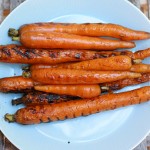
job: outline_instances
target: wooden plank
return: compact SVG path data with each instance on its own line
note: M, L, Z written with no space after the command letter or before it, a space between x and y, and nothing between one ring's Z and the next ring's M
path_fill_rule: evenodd
M130 2L140 9L140 0L129 0Z
M2 4L2 0L0 0L0 24L2 21L2 17L3 11Z
M132 150L147 150L147 143L146 138L144 141L135 148Z
M11 11L23 2L26 0L10 0L10 11Z
M2 13L1 11L1 16L0 23L3 19L4 21L4 19L10 12L10 1L8 0L1 0L1 9Z
M5 136L0 132L0 150L18 150Z

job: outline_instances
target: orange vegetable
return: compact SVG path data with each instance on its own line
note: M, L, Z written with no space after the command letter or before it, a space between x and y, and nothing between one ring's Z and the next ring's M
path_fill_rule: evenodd
M54 32L23 32L18 39L18 37L13 37L13 40L19 40L23 46L30 48L44 48L51 49L55 48L66 49L82 49L99 50L114 50L120 48L131 48L135 47L135 44L132 42L121 41L105 39L104 38L92 37L83 36L71 34Z
M138 89L122 93L108 94L96 97L89 99L75 100L64 102L53 104L45 105L41 105L31 106L19 109L14 115L6 114L4 119L10 122L16 122L22 124L37 124L43 122L49 122L53 121L69 119L78 117L83 116L85 116L103 111L115 109L121 107L138 104L149 101L150 99L150 86L146 86Z
M77 70L69 69L53 68L49 68L47 69L40 69L31 71L31 76L33 80L43 83L48 84L97 84L99 83L110 82L126 78L136 78L141 76L141 74L140 73L136 73L123 71L93 71Z
M34 89L40 91L44 92L57 94L62 95L66 95L77 96L83 98L90 98L98 96L101 94L101 90L99 85L40 85L38 86L34 86Z
M134 66L133 64L130 70L131 71L141 73L150 73L150 65L148 64L135 64Z
M150 38L150 33L147 32L134 30L117 24L113 24L109 23L108 24L100 23L86 23L82 24L68 23L57 23L49 22L51 23L46 23L42 22L44 23L38 23L26 24L20 27L19 32L13 29L10 30L9 33L12 36L16 35L21 34L24 32L29 32L33 31L40 32L57 32L73 34L79 35L92 36L98 36L96 37L105 36L112 37L121 39L122 40L130 41L133 40L141 40Z

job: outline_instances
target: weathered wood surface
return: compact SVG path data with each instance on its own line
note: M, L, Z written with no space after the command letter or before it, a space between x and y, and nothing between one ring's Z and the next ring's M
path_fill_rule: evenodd
M0 0L0 22L2 22L9 13L21 3L26 0ZM150 10L149 12L150 4L150 0L130 0L130 2L131 2L140 9L141 9L146 16L150 18ZM12 144L11 143L8 139L4 136L2 132L0 132L0 150L19 150ZM150 150L150 134L141 144L137 146L134 150ZM109 145L109 140L108 143ZM113 150L113 148L111 149ZM44 3L44 0L43 1Z

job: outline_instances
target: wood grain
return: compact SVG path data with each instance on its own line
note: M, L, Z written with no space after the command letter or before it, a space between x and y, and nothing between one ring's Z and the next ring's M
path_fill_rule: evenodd
M0 0L0 22L2 22L9 13L21 3L25 1L26 0ZM150 18L150 0L128 0L131 2L137 7L143 11L143 12L146 16ZM8 139L4 136L2 132L0 132L0 150L19 150L12 144L11 143ZM150 134L142 143L137 146L134 150L150 150ZM108 143L109 145L109 140ZM113 148L111 149L113 150ZM44 3L44 0L43 1Z

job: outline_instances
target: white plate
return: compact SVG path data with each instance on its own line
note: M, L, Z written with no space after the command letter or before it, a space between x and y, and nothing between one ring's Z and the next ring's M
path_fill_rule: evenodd
M137 145L149 133L150 125L150 107L149 103L128 107L96 114L86 117L82 117L75 119L35 125L25 126L14 123L10 124L4 121L3 117L5 113L13 113L22 106L11 106L11 99L20 96L16 94L4 94L0 93L0 128L7 138L21 150L51 150L49 149L58 150L97 150L111 150L109 149L118 150L127 150ZM146 17L137 9L127 1L121 0L45 0L27 0L10 14L1 25L0 30L0 44L7 44L12 43L10 39L7 35L7 32L10 27L17 28L24 23L51 21L66 22L74 22L78 23L87 22L108 22L123 25L134 29L141 30L150 31L150 23ZM21 74L20 65L4 64L0 63L0 77L12 76ZM137 47L133 51L150 47L150 40L137 42ZM146 83L141 85L125 88L124 91L140 87L144 85L149 85ZM147 58L144 62L149 63Z

